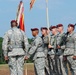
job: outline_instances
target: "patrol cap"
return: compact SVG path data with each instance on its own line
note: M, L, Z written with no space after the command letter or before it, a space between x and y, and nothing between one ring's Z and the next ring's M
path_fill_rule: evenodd
M11 23L11 25L14 21L17 25L17 21L16 20L12 20Z
M42 30L43 29L47 30L47 27L41 27L41 32Z
M37 28L31 28L31 31L39 31L39 29Z
M75 28L75 25L73 24L69 24L68 27L72 27Z
M56 27L58 28L59 27L63 27L63 24L58 24Z
M51 30L58 27L54 26L51 26L49 29Z

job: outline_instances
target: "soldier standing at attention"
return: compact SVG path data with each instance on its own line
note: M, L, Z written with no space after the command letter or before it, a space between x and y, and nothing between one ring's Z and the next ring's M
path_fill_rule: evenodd
M51 26L50 28L52 35L51 36L50 45L48 45L49 50L48 54L50 55L50 65L52 72L51 70L51 75L59 75L58 72L56 61L55 57L56 55L56 49L57 37L58 32L57 31L57 27L55 26Z
M57 63L58 61L57 65L58 63L58 70L60 75L66 75L66 73L63 60L63 54L65 47L65 34L63 30L64 29L62 24L58 24L57 26L57 30L59 33L57 37L57 44L58 48L57 46L58 52L56 53L58 57Z
M64 56L67 56L67 60L71 66L72 70L72 73L75 73L71 75L76 75L76 33L74 32L75 26L73 24L69 24L68 26L67 33L68 31L68 36L67 36L65 48L64 52Z
M2 48L4 53L4 57L7 62L8 60L8 64L10 69L10 75L23 75L23 68L25 56L25 52L26 53L28 49L28 44L29 46L28 41L28 40L24 32L21 30L17 28L17 22L14 20L12 20L11 23L11 29L9 30L5 33L2 45ZM24 50L23 48L23 44L25 48Z
M45 27L41 27L41 31L43 43L44 52L45 54L45 71L46 75L50 75L49 67L49 63L48 50L48 43L49 43L47 31L48 29Z
M33 40L32 45L29 51L28 52L28 56L25 58L27 59L33 55L34 65L35 71L35 75L45 75L45 70L44 72L45 64L45 55L43 49L43 45L42 38L38 36L39 30L38 28L33 28L32 30L31 28L32 34L34 37L34 42Z

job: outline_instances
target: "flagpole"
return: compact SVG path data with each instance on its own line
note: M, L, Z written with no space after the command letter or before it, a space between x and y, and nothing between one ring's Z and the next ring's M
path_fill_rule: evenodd
M27 75L27 63L25 62L26 69L25 73L26 71L26 75Z
M27 72L27 63L25 61L25 69L26 75L28 75ZM23 0L19 0L22 1L23 3Z
M46 14L47 26L49 32L50 23L49 21L49 17L48 6L48 0L46 0ZM50 44L50 32L48 35L49 41L49 46Z

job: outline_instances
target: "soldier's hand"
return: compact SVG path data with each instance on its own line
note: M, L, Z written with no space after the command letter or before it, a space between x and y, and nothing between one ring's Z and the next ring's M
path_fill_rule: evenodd
M76 56L73 56L73 60L76 60Z
M67 61L67 56L63 56L63 61Z
M28 57L26 55L25 60L28 60Z
M52 48L52 46L50 45L48 45L48 48Z
M6 56L4 57L5 61L8 61L8 56Z
M60 49L61 48L58 44L57 48Z

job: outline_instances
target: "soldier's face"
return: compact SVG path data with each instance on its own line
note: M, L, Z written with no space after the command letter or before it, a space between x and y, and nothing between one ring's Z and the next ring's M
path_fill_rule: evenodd
M47 34L47 30L43 29L42 29L41 33L42 35Z
M36 35L36 31L32 31L32 35L35 36Z
M67 30L67 32L70 32L74 30L73 27L69 26Z
M34 37L38 35L39 31L38 30L36 31L32 31L32 34Z
M11 27L13 27L17 26L17 25L14 21L11 25Z
M57 28L55 28L51 30L52 34L55 34L57 32Z
M61 32L63 29L63 27L58 27L57 30L59 32Z

